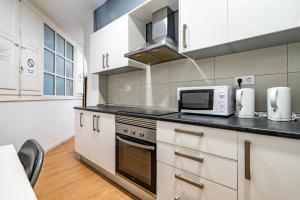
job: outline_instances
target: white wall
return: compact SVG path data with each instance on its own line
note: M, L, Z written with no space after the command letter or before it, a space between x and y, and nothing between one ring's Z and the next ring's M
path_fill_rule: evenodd
M14 144L17 150L28 139L34 138L40 143L45 150L50 148L73 136L75 127L75 113L73 107L81 105L81 100L56 100L54 101L43 101L21 102L4 102L0 103L0 145Z

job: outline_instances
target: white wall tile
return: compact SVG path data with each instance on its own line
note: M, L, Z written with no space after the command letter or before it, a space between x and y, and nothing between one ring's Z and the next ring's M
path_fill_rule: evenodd
M215 62L215 78L227 78L236 76L247 75L259 75L270 74L283 73L287 73L287 45L283 45L274 47L267 48L245 52L216 57Z
M164 63L160 64L151 66L148 66L146 70L142 70L141 73L141 84L143 85L147 84L148 85L162 83L169 83L170 81L170 63Z
M296 113L300 113L300 72L296 73L288 73L288 86L291 87L292 97L292 111Z
M295 43L291 44L288 45L288 71L291 72L296 72L300 71L300 41L299 43Z
M147 106L170 107L170 84L155 84L153 85L147 85L141 86L141 104Z
M141 86L131 86L131 89L127 91L125 86L123 87L119 87L118 90L118 96L119 102L117 103L124 105L141 105Z
M137 71L136 71L120 74L119 73L118 80L118 87L123 87L128 85L135 86L140 85L141 83L141 70Z

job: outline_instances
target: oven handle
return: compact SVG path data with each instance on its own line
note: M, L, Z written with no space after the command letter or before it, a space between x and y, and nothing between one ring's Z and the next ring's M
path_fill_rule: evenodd
M120 141L129 145L144 149L150 150L154 151L155 149L155 147L153 146L144 145L129 141L121 138L122 137L117 136L116 138Z

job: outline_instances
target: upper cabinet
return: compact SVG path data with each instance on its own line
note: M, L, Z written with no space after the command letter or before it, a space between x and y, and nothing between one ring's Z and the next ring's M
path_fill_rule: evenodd
M198 1L190 0L179 0L179 49L180 53L192 51L222 44L227 42L227 0L196 0Z
M19 32L18 34L19 26L19 0L1 0L0 13L0 36L1 36L14 42L18 43L18 38Z
M133 22L133 19L129 15L125 15L99 30L91 35L90 42L90 58L91 64L90 69L90 73L100 73L98 72L109 74L130 67L142 68L145 66L138 63L130 60L123 55L133 48L135 48L144 43L145 41L139 39L140 32ZM129 41L129 37L135 37L134 45ZM134 36L130 35L133 34Z
M267 34L273 33L290 29L295 28L300 26L300 1L298 0L234 0L228 0L228 33L229 41L233 41L245 39Z
M40 94L41 92L42 86L41 82L42 62L43 32L43 20L40 14L34 9L26 3L21 3L21 63L20 70L21 76L20 74L21 82L21 94Z

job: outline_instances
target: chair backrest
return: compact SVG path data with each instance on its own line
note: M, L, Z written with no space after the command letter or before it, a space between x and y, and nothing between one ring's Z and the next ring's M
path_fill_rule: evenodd
M28 140L23 144L18 153L18 156L24 168L28 178L32 186L33 188L39 176L43 164L44 156L44 151L40 144L36 141L33 139L29 140Z

